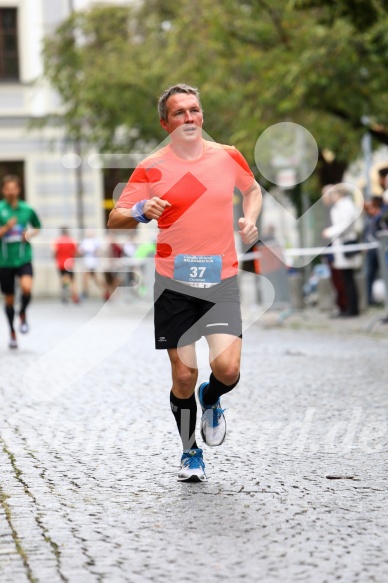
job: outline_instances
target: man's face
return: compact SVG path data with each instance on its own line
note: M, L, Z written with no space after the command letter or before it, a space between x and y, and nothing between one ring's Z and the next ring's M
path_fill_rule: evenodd
M11 204L17 201L19 197L20 193L20 188L17 182L11 181L7 182L6 182L2 189L2 193L6 201Z
M173 138L187 142L196 140L203 135L201 131L203 123L203 116L201 108L196 97L192 94L178 93L169 97L166 103L167 111L167 120L160 120L161 126L170 134L174 134Z
M388 175L384 176L379 175L379 184L384 191L387 188L388 184Z

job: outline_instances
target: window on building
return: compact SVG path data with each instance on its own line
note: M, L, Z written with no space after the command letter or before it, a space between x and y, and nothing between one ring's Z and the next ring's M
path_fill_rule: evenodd
M22 190L20 194L20 199L25 200L25 190L24 183L25 185L24 176L24 161L0 161L0 186L4 176L9 175L14 175L18 176L21 180L22 184ZM0 191L0 201L3 197Z
M0 8L0 80L14 80L19 78L19 64L18 47L17 24L17 8Z

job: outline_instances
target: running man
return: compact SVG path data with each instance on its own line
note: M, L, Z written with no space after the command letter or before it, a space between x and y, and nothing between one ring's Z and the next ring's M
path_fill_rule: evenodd
M178 481L206 481L206 475L202 449L198 447L195 434L197 407L194 393L198 376L195 342L204 335L208 344L211 372L210 379L199 385L197 395L202 410L201 437L208 446L221 446L226 434L226 422L219 398L233 389L239 382L242 329L240 305L237 277L238 266L233 227L233 193L236 185L242 193L244 217L239 219L240 235L244 243L251 245L258 239L256 223L262 204L261 190L244 158L235 148L205 140L202 135L203 116L198 89L181 84L169 88L160 97L158 107L160 123L170 136L170 143L148 157L136 168L109 217L108 228L135 229L139 222L146 223L156 219L159 229L155 259L155 344L157 349L166 349L171 363L172 377L170 404L183 445Z
M67 228L62 226L60 237L55 240L53 244L53 251L61 283L61 299L63 303L67 303L69 299L69 292L74 303L79 303L79 300L76 288L76 283L74 277L74 261L77 256L78 248L77 242L71 237Z
M24 334L28 332L29 328L26 318L26 309L30 302L33 279L32 256L32 250L29 240L42 226L36 213L26 202L19 200L21 189L21 182L18 176L8 175L2 179L2 192L4 199L0 203L0 280L1 290L5 297L5 310L10 329L10 338L9 347L13 349L17 348L17 340L14 325L15 310L14 306L15 294L15 277L19 278L21 293L21 302L19 314L20 318L20 332Z

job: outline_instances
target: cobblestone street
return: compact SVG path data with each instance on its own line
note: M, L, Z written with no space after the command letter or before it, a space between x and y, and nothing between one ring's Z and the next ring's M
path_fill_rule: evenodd
M30 309L31 334L19 337L19 350L10 352L5 317L1 315L0 354L1 443L0 506L0 583L124 583L239 582L284 583L383 582L388 580L387 464L388 460L388 325L368 334L352 320L328 325L326 320L291 319L282 326L265 325L265 316L244 333L241 385L223 399L228 426L227 439L221 448L203 448L209 482L201 484L181 484L176 479L180 456L180 443L169 405L170 375L167 354L153 348L153 323L146 304L120 301L105 304L94 302L77 306L35 302ZM205 360L205 343L200 341L200 380L206 379L209 370Z

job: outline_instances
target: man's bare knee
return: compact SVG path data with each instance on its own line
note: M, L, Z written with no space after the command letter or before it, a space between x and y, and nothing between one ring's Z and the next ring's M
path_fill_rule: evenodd
M198 375L198 368L189 366L179 357L181 356L177 349L169 349L169 356L171 364L173 385L172 390L175 396L182 399L190 398L194 391ZM186 355L194 357L193 361L196 363L194 346L189 346L184 348Z
M219 363L212 367L214 376L221 382L226 385L229 386L233 384L238 380L240 372L240 368L239 363Z
M179 398L183 399L188 398L193 394L195 387L197 379L198 374L197 369L193 369L188 367L183 366L179 366L173 368L173 393Z

